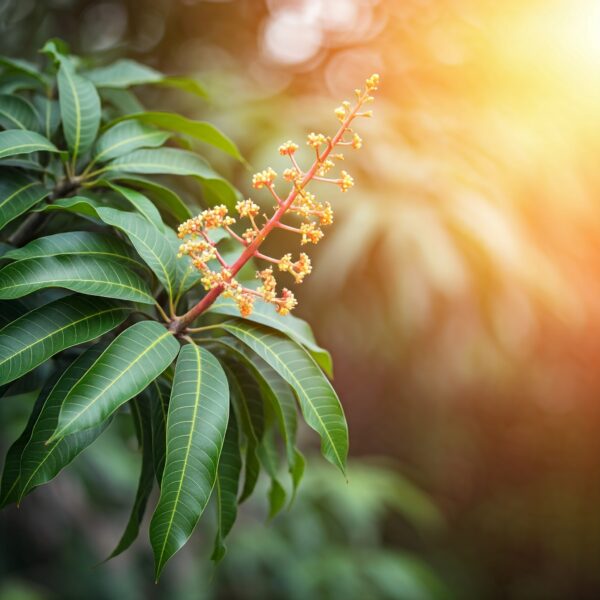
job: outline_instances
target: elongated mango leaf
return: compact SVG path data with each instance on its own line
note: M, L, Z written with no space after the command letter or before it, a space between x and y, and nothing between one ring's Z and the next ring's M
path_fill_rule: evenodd
M100 233L84 231L73 231L46 236L33 240L23 247L11 250L3 256L13 260L21 260L35 258L70 254L90 256L121 261L132 266L139 266L139 259L127 244L115 237Z
M260 460L271 480L271 486L269 492L269 519L273 519L281 510L285 506L286 496L285 490L278 478L279 459L275 442L273 428L268 428L265 433L258 450Z
M72 346L92 340L111 330L124 321L128 313L128 309L102 298L91 298L83 296L67 296L29 312L0 330L0 385L13 381L61 351Z
M131 187L141 188L147 191L160 210L164 213L172 215L176 223L180 223L192 217L192 212L179 196L172 190L162 185L144 178L131 175L117 178L120 182Z
M155 147L162 146L170 136L169 134L144 125L135 121L124 121L116 124L101 135L96 144L94 162L104 162L127 154L140 148Z
M76 74L71 62L62 60L60 66L57 77L60 108L64 135L74 162L91 147L96 137L99 128L101 113L99 96L93 84L86 79Z
M166 426L169 402L170 386L162 378L158 378L151 383L147 390L147 392L151 398L151 402L153 409L151 413L152 435L152 451L154 463L154 469L158 485L160 485L164 469L166 441Z
M74 196L67 198L63 198L55 200L50 204L46 204L39 208L33 209L41 212L64 211L75 213L87 217L98 220L101 220L96 210L97 207L104 206L92 198L81 196Z
M330 353L317 344L309 324L293 315L280 316L272 305L264 303L256 303L252 314L245 318L250 321L258 323L279 331L285 334L306 348L324 371L331 377L333 370L333 365ZM239 317L239 310L233 300L220 297L210 308L208 312L235 317Z
M321 450L325 458L345 472L345 466L348 449L348 430L342 407L336 394L329 381L306 351L295 342L283 335L261 326L240 319L222 324L222 328L238 338L270 365L280 376L287 381L297 394L301 409L307 424L321 436Z
M36 95L33 99L33 103L40 117L42 126L42 130L45 136L50 140L56 132L60 124L61 115L60 112L60 106L58 101L41 95Z
M258 383L259 389L255 389L269 404L276 417L285 445L290 472L294 473L296 469L297 450L296 446L297 420L297 411L295 397L288 383L263 360L245 346L241 345L239 341L228 337L218 337L214 341L226 347L245 364L246 368L251 372Z
M173 148L161 148L157 149L143 149L135 151L125 156L119 157L108 164L100 171L107 173L160 174L187 176L196 176L207 185L212 184L216 185L215 192L218 196L220 201L232 208L240 197L239 193L224 179L213 170L204 159L190 152Z
M163 74L150 67L139 63L130 59L120 59L109 65L92 69L85 72L85 76L99 88L127 88L131 86L155 83L160 81L164 78Z
M158 210L148 198L138 191L111 183L106 181L106 185L117 192L129 202L135 209L139 213L150 223L160 231L164 232L165 228Z
M137 490L130 516L124 532L117 545L108 558L112 558L120 554L128 548L138 536L140 525L144 515L148 499L152 491L154 480L154 463L152 451L152 428L151 413L153 409L152 404L152 398L145 393L141 397L135 398L131 401L131 410L136 426L140 449L142 456L142 461Z
M85 74L99 88L123 89L138 85L156 84L181 89L202 97L206 97L206 92L202 86L193 79L182 77L168 77L152 68L129 59L121 59L110 65L90 70Z
M15 72L36 80L42 85L47 86L48 82L48 77L40 71L35 64L22 59L12 58L2 56L0 59L0 67L2 67L4 72Z
M46 138L40 134L33 131L18 129L13 129L0 132L0 159L6 157L24 154L30 154L37 151L58 152L58 149Z
M177 114L161 112L144 112L124 116L118 120L125 122L132 120L156 126L166 130L187 135L216 148L243 162L245 162L234 142L213 125L207 122L192 120Z
M167 368L177 355L179 349L179 345L173 335L159 323L152 321L146 321L134 324L118 336L95 363L73 386L63 401L56 430L53 434L50 441L56 440L72 433L98 426L110 416L117 408L142 391Z
M64 288L80 293L150 304L154 304L154 299L145 280L134 271L117 261L82 255L60 255L21 260L8 265L0 270L0 299L9 299L20 298L38 290L50 287Z
M216 486L217 496L217 532L211 559L218 563L224 558L226 551L224 541L234 524L237 516L237 500L242 464L239 435L236 419L234 413L230 413L228 426L223 447L219 461Z
M98 208L97 212L104 222L117 228L124 232L140 255L156 275L167 291L170 298L173 298L176 276L176 256L168 239L142 216L110 208Z
M51 480L80 453L86 448L103 432L110 422L106 421L98 427L74 434L50 443L46 443L56 425L61 405L69 391L76 382L97 359L105 346L97 344L86 351L71 364L52 389L46 400L36 421L29 440L23 451L21 458L19 489L19 501L34 488Z
M244 472L244 482L238 503L241 503L251 495L256 485L260 472L260 463L258 455L258 448L264 432L264 413L260 389L255 379L250 375L245 367L239 361L234 361L225 365L225 369L229 384L232 403L237 417L238 424L246 439L246 446Z
M12 129L35 130L39 127L39 120L34 108L28 101L16 95L0 94L0 124L6 129Z
M219 361L207 350L190 343L184 347L177 362L169 409L167 427L167 451L160 498L150 525L150 535L155 558L155 567L157 580L169 558L179 550L190 536L207 504L216 481L217 469L229 417L229 397L227 380Z
M25 177L21 174L11 170L6 172L6 175L0 179L0 229L4 228L7 224L34 206L50 194L43 185Z
M44 403L55 382L55 378L53 378L46 385L37 398L24 430L21 434L10 447L5 458L1 481L0 482L0 509L10 504L18 501L19 497L20 476L21 468L21 457L24 449L29 441L36 421Z
M117 115L124 115L139 112L144 110L143 106L139 101L137 97L133 92L126 89L108 88L99 88L99 92L103 103L103 106L107 104L111 105L115 110Z

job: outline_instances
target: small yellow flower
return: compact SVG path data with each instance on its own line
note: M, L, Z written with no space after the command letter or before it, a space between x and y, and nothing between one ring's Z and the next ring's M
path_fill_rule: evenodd
M362 146L362 140L360 136L356 133L354 133L352 141L352 148L357 150L361 148Z
M328 226L332 224L334 217L333 210L329 202L326 202L325 205L318 216L319 216L319 224L323 226Z
M342 122L345 120L346 116L346 109L342 106L338 106L334 111L335 116Z
M234 300L236 303L242 317L247 317L251 315L253 310L254 304L254 298L250 293L242 292L234 296Z
M338 184L342 192L347 192L354 184L354 180L350 174L343 170L341 173L341 179L338 180Z
M319 176L323 176L327 174L335 165L335 164L332 160L328 159L324 161L323 161L320 166L318 170L318 174Z
M273 270L271 267L257 272L256 275L264 283L257 289L258 293L262 295L263 299L267 302L272 302L276 297L276 287L277 283L275 278L273 275Z
M327 137L322 134L317 134L313 132L307 135L307 145L308 145L314 148L319 148L323 144L327 143Z
M310 242L310 243L317 244L321 240L324 235L321 229L312 222L302 223L300 229L302 236L301 245L304 245Z
M252 228L247 228L243 234L242 233L242 237L248 244L252 242L256 237L258 233L257 231Z
M379 74L375 73L368 78L365 83L366 83L366 87L368 91L376 91L378 88L380 82L380 78Z
M255 174L252 179L252 185L255 189L259 189L265 186L271 186L277 176L277 174L271 167L261 172Z
M298 149L298 145L294 143L291 141L287 141L279 147L279 153L282 155L291 155L295 153Z
M281 298L275 300L276 308L277 311L280 315L285 316L296 307L297 301L294 295L291 291L286 288L282 289L282 294Z
M297 181L301 179L301 175L299 171L295 168L289 168L284 170L283 174L282 174L284 179L289 182Z
M260 211L260 207L256 204L250 199L237 201L236 208L241 218L248 217L256 217Z

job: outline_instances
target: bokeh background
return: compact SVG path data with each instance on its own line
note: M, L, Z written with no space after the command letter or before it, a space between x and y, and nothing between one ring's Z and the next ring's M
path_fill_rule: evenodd
M314 456L295 508L265 527L261 503L247 506L232 538L230 555L216 573L206 566L208 533L200 532L196 545L183 551L159 587L150 583L150 557L143 543L110 564L94 567L109 552L124 523L139 460L123 435L106 436L53 484L1 518L0 599L55 598L417 598L554 599L600 598L600 0L0 0L0 53L33 59L46 37L61 36L78 52L110 59L126 55L171 73L196 76L210 90L210 101L140 89L140 98L148 105L175 108L189 116L213 121L232 137L255 169L281 166L276 147L286 139L302 140L307 131L334 130L333 108L373 71L383 76L374 119L361 125L365 147L346 161L357 185L349 195L333 194L337 222L313 253L314 273L298 291L300 314L314 326L319 341L334 353L335 383L350 420L353 466L348 486ZM247 194L250 190L248 170L215 156L219 169ZM17 406L2 406L2 416L18 430L22 416Z

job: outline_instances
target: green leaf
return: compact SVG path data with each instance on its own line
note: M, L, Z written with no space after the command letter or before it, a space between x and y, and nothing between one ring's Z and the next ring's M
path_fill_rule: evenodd
M336 394L330 383L314 361L304 349L288 338L261 326L237 319L220 326L239 339L255 352L289 383L296 393L305 419L308 425L321 436L321 451L325 458L344 471L348 447L348 430L342 407Z
M196 176L205 183L219 184L218 192L220 201L232 209L239 198L239 193L225 180L213 170L204 159L190 152L173 148L162 148L158 149L138 150L116 159L104 167L101 172L115 173L160 174L187 176Z
M15 260L20 260L43 257L73 254L73 255L98 257L126 263L131 267L136 267L140 265L138 257L128 245L113 235L84 231L72 231L46 236L33 240L23 247L10 250L3 257Z
M131 86L155 83L160 82L165 76L156 70L129 59L120 59L109 65L96 68L86 71L85 75L97 88L127 88Z
M4 508L7 505L18 501L19 497L20 473L21 469L20 464L23 451L30 439L33 428L43 405L52 387L54 382L47 384L37 398L24 430L14 443L10 447L5 458L0 487L0 508Z
M243 162L245 162L234 142L213 125L207 122L192 120L177 114L161 112L144 112L136 114L126 115L118 120L126 123L129 119L152 125L171 131L187 135L216 148Z
M99 92L103 101L103 105L107 103L114 107L118 115L124 115L139 112L144 110L143 106L139 101L134 93L125 89L101 88Z
M269 492L269 519L273 519L281 510L285 505L286 495L285 491L278 478L278 469L279 463L277 449L275 443L272 429L267 429L259 447L259 456L263 465L271 480L271 486Z
M331 356L328 351L320 347L316 342L310 326L303 320L292 315L280 316L272 305L264 303L256 303L252 314L245 319L261 324L284 333L307 349L322 369L331 377L333 369ZM220 297L210 308L208 312L235 317L239 317L239 310L233 300Z
M170 87L182 90L202 98L207 98L208 94L205 88L198 82L196 80L189 77L179 77L169 76L162 79L158 84L165 87Z
M110 208L98 208L97 212L104 222L121 230L126 234L135 248L166 289L171 299L173 295L176 275L176 256L167 238L144 218L138 215Z
M6 225L48 196L48 190L41 184L13 171L7 171L4 176L0 179L0 229L4 228Z
M156 576L157 580L166 563L187 541L207 504L216 480L218 463L225 436L229 413L229 397L227 379L217 359L209 351L190 343L182 349L177 363L169 408L167 427L167 457L162 481L160 498L150 525L150 536L154 552Z
M57 76L59 95L60 108L64 134L74 162L91 147L96 137L99 128L101 113L99 96L93 84L84 78L76 74L71 64L67 61L62 61Z
M41 118L42 126L42 130L47 138L51 139L57 131L60 124L61 117L60 112L60 106L58 101L39 95L33 97L33 102Z
M16 72L36 80L45 86L48 84L48 78L42 73L38 69L37 65L26 60L6 57L0 57L0 66L4 67L4 71Z
M14 129L33 130L37 129L39 125L39 121L34 109L30 103L24 99L16 95L0 94L0 125L6 129Z
M259 444L264 433L264 414L261 394L258 384L241 363L234 361L232 365L226 364L225 369L229 384L232 402L240 428L243 432L246 439L246 446L244 476L244 483L239 500L239 504L251 495L256 485L260 472L260 463L258 455Z
M135 121L124 121L118 123L106 131L98 140L96 144L95 151L94 162L101 162L110 160L127 154L140 148L153 147L162 146L170 136L169 134L141 124Z
M0 132L0 159L6 157L24 154L29 154L33 152L39 151L58 152L58 150L50 141L40 134L33 131L23 130L8 130Z
M201 97L206 97L206 92L200 84L192 79L184 77L167 77L152 68L129 59L121 59L110 65L90 70L85 74L99 88L123 89L138 85L156 84L180 89L194 94Z
M63 211L71 212L95 219L100 219L96 208L104 206L91 198L80 196L75 196L67 198L63 198L55 200L50 204L46 204L38 209L41 212Z
M231 413L219 462L216 486L217 498L217 532L211 559L218 563L224 558L226 551L224 540L232 528L237 516L237 500L242 464L239 435L235 415Z
M103 350L103 345L98 344L89 349L77 358L67 369L53 388L47 398L35 423L29 440L22 453L21 460L19 491L19 501L32 489L51 480L79 454L93 442L110 423L105 421L101 426L71 435L47 444L48 438L55 429L61 405L71 388L96 360Z
M7 383L29 372L52 356L65 349L94 339L113 329L125 320L128 309L101 298L91 298L83 296L67 296L29 312L0 330L0 385Z
M108 182L105 184L123 197L150 223L161 232L164 232L165 228L159 212L152 202L145 196L141 193L135 190Z
M227 348L241 360L253 375L259 386L260 391L255 389L255 393L260 393L268 403L277 418L278 424L285 444L290 473L294 474L298 472L296 461L298 457L298 451L296 447L297 422L296 401L291 388L267 363L245 347L238 347L239 341L225 337L221 337L214 340ZM293 475L294 491L297 483Z
M164 468L166 441L166 427L169 402L170 385L162 379L158 378L151 383L147 390L152 400L153 409L151 413L152 431L152 449L156 478L159 485L162 479Z
M51 287L65 288L79 293L131 301L154 305L154 299L145 280L133 270L118 262L97 257L81 255L59 255L22 260L8 265L0 270L0 299L10 299L19 298L41 289Z
M127 185L141 188L149 192L153 200L160 210L167 214L172 215L178 224L192 217L192 213L188 207L176 193L170 189L157 183L141 177L129 176L118 177L119 181Z
M75 432L95 427L108 418L117 408L142 391L167 368L177 355L180 346L174 337L165 327L154 321L144 321L133 325L119 335L109 346L93 365L73 386L63 401L56 430L51 437L50 441L56 440Z
M152 491L154 480L154 463L152 451L152 430L151 413L152 409L151 398L143 396L135 398L130 403L133 418L135 422L142 456L142 461L136 496L126 528L119 542L108 558L112 558L120 554L128 548L138 536L139 530L145 511L148 499Z

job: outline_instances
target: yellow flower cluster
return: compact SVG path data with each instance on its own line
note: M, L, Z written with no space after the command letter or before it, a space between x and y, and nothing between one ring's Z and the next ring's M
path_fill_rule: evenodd
M192 237L180 245L179 256L188 255L202 275L201 282L207 291L212 290L215 297L219 293L234 300L242 316L250 315L257 297L274 305L279 314L286 315L297 306L297 300L289 289L283 288L279 296L273 266L257 271L255 276L261 283L256 289L245 288L234 277L246 262L252 258L269 261L278 267L279 271L290 274L296 283L302 283L313 268L308 254L300 253L296 261L289 252L279 259L260 254L259 247L268 234L276 227L300 235L300 245L319 242L324 236L322 228L333 223L334 216L330 202L318 202L314 194L305 189L312 179L336 185L345 193L354 185L354 178L345 170L341 170L339 177L328 178L328 174L344 156L340 152L334 153L337 146L348 146L357 150L362 147L362 138L350 127L355 117L370 117L373 111L360 111L363 105L373 100L372 92L378 89L379 77L376 73L366 80L364 88L355 90L358 102L353 106L346 100L333 112L342 124L333 138L313 131L307 135L306 143L315 150L316 157L313 165L305 171L296 161L295 154L299 147L291 139L279 146L279 153L290 158L292 165L283 171L283 179L292 185L287 196L279 196L274 184L278 174L270 167L253 175L252 186L256 189L267 187L277 201L273 214L260 229L255 220L260 213L260 206L250 199L240 200L235 207L240 219L249 219L250 226L239 235L229 227L236 222L223 204L207 210L180 225L178 232L179 238ZM221 227L245 248L235 264L228 265L220 255L216 246L207 235L207 230ZM281 219L292 212L303 220L298 227L285 224ZM209 263L220 265L219 270L211 270Z
M279 153L282 155L291 155L295 153L298 149L298 145L294 143L291 141L287 141L279 147Z
M255 174L252 179L252 186L256 189L260 189L265 186L271 186L276 178L277 174L271 167L261 172Z

